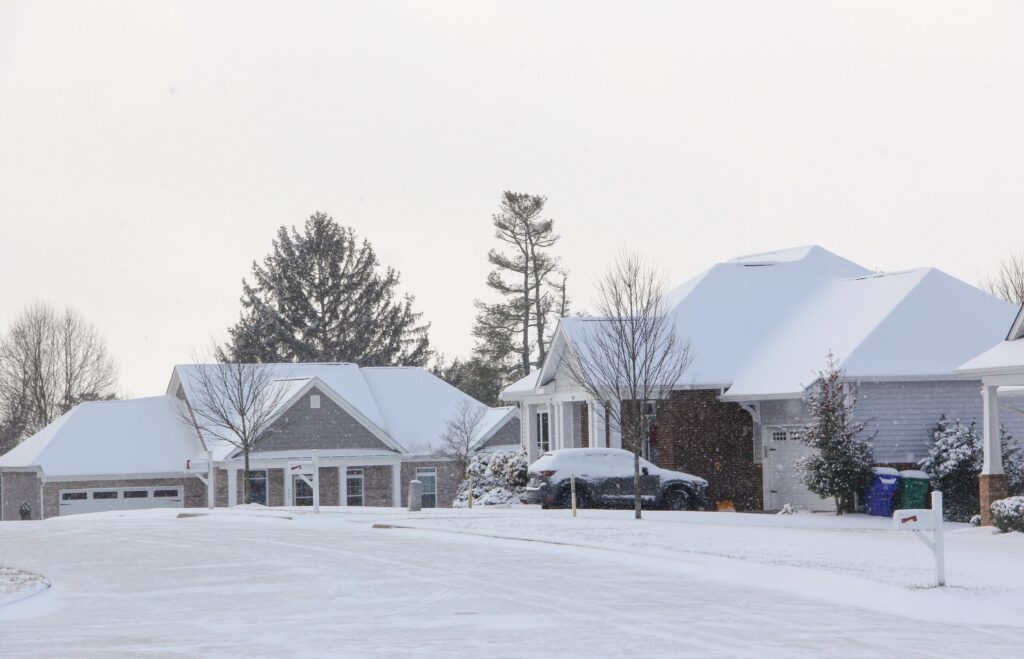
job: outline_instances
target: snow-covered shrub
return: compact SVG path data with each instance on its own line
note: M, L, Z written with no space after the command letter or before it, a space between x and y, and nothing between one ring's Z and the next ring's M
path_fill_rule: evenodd
M472 456L467 466L467 477L460 484L453 504L455 508L467 507L471 483L472 487L474 505L511 505L518 504L527 480L526 471L529 462L524 448L516 452L506 451L489 454L483 453Z
M786 502L776 515L794 515L806 512L806 508Z
M1024 496L1017 496L992 502L991 511L995 526L1004 532L1009 532L1013 531L1024 532Z
M933 440L928 456L919 462L920 467L930 476L932 487L943 493L945 515L948 520L967 522L980 511L980 504L978 479L983 463L983 439L975 421L965 424L958 419L949 419L943 414L933 432ZM1010 435L1001 429L1001 442L1003 457L1003 469L1007 476L1009 493L1013 495L1024 493L1024 456L1014 444Z
M972 527L977 527L981 526L982 519L980 514L975 514L977 515L972 516L969 522Z
M835 498L836 512L840 514L851 505L856 494L863 491L872 477L873 453L870 440L860 437L865 425L852 419L855 399L846 392L836 360L830 353L825 371L820 373L815 385L809 388L805 398L811 421L798 434L800 439L814 450L813 454L796 462L803 483L812 492L823 498Z

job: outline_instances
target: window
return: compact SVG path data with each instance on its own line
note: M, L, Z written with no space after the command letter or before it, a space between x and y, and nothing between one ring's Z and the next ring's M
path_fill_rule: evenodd
M118 492L114 491L95 491L92 495L93 500L106 499L118 499Z
M543 412L537 414L537 433L539 448L541 454L548 452L550 449L550 443L549 424L548 422L549 416L547 412Z
M437 495L436 468L416 468L416 479L420 481L423 486L422 507L427 508L437 507Z
M293 497L295 506L313 506L313 489L299 474L293 475Z
M174 489L159 489L154 491L153 496L157 498L174 497L180 496L178 490Z
M771 439L776 442L789 441L799 441L799 428L774 428L771 432Z
M79 500L83 500L87 499L87 492L69 492L62 494L62 500L66 501Z
M248 485L249 503L254 503L262 505L267 505L267 472L263 470L254 471L250 469L249 474Z
M320 409L321 400L319 395L310 395L310 403L311 409Z
M642 406L642 412L644 435L642 446L642 457L653 463L657 463L657 434L658 430L657 419L657 410L656 401L650 400L644 402Z
M359 468L348 468L346 478L346 494L348 506L364 506L364 480L363 469Z
M149 492L145 490L127 490L123 492L124 498L148 498Z

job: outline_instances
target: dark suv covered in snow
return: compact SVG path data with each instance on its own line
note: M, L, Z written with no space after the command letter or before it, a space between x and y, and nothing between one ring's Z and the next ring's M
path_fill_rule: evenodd
M530 466L528 472L529 479L523 499L524 503L540 503L544 508L569 506L571 477L575 476L577 503L579 508L609 507L628 507L634 504L634 457L632 453L621 449L563 449L548 452ZM706 505L707 480L693 475L660 468L641 458L640 463L641 473L640 482L643 507L675 510L702 510Z

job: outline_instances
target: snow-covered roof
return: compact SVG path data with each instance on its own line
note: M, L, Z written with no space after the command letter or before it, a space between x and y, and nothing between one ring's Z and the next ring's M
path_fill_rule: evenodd
M203 447L193 429L179 416L184 405L170 395L127 400L88 402L80 404L43 429L0 457L0 467L41 468L46 477L173 473L183 472L186 460L205 457Z
M273 377L289 389L282 398L281 409L287 409L311 382L327 389L350 406L357 417L363 417L372 429L381 431L397 449L409 454L430 455L439 448L439 439L461 402L486 410L486 418L495 418L486 406L422 368L414 367L361 367L350 363L286 363L266 365L273 369ZM198 368L214 367L210 365L178 365L168 387L168 393L174 393L178 382L182 383L188 396ZM210 444L216 459L223 459L233 452L232 447L220 447Z
M961 365L957 372L964 377L978 377L988 375L1011 374L1024 374L1024 306L1021 306L1004 341L999 343ZM1003 387L1004 391L1013 387Z
M502 390L502 396L509 398L519 393L526 393L534 390L538 385L538 378L541 373L541 369L537 369L508 386Z
M667 294L666 302L678 336L691 344L693 362L679 385L726 389L725 400L798 396L824 366L827 355L831 350L849 379L953 377L958 365L999 339L1014 316L1016 308L938 270L930 268L877 274L816 245L740 257L717 264ZM577 350L592 318L562 319L559 329ZM557 364L545 364L534 388L555 378ZM561 354L553 346L549 360L557 360Z

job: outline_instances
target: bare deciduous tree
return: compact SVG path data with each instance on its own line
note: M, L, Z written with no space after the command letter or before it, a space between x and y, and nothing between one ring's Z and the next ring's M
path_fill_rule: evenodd
M218 348L214 353L216 360L213 364L198 363L192 368L187 397L188 410L181 415L186 422L193 426L206 442L222 442L239 449L243 456L243 502L251 503L249 484L250 476L250 454L257 444L267 436L287 393L287 388L274 377L273 367L267 364L230 362L223 350Z
M28 307L12 323L7 333L0 342L0 412L4 429L20 438L37 431L52 422L80 402L113 398L117 379L117 369L97 328L70 307L60 311L45 303L37 303Z
M605 404L609 425L621 433L623 447L634 452L634 478L635 518L641 519L640 456L645 429L642 407L645 401L667 398L687 370L692 360L690 344L679 337L664 304L665 278L636 254L624 251L598 282L597 317L582 321L582 331L572 339L565 361L570 378L590 397Z
M982 283L982 288L994 296L1017 305L1024 305L1024 252L1012 253L1002 258L995 274L985 278Z
M438 450L438 455L452 461L457 467L460 474L464 477L471 457L474 436L484 417L486 410L483 406L475 405L465 400L460 402L452 419L447 421L446 429L441 438L441 446Z

